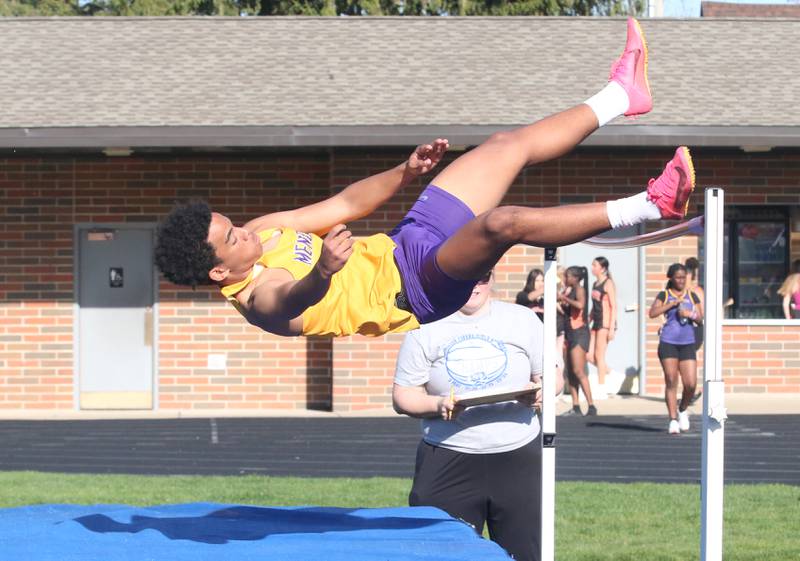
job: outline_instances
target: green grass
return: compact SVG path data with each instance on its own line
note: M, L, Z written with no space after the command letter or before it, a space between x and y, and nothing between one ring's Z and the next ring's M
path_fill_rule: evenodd
M629 484L570 483L557 484L557 550L561 559L579 560L650 561L681 561L699 558L700 522L700 488L696 485L656 484L643 483ZM730 485L725 487L724 504L724 556L725 560L779 561L800 560L800 487L777 485Z
M82 475L53 474L34 472L0 472L0 507L58 503L92 504L101 503L122 503L141 506L170 503L210 502L279 506L304 505L355 507L405 506L411 480L392 478L349 479L342 478L322 479L251 476L231 477ZM580 483L569 482L557 485L557 552L559 561L685 561L699 558L699 487L695 485ZM728 485L725 490L725 561L781 561L800 560L800 487L776 485Z
M313 478L269 477L253 475L228 477L182 476L81 475L33 472L0 472L0 507L36 504L56 504L61 503L84 504L117 503L141 506L173 503L206 502L280 506L308 505L352 507L379 507L405 505L411 481L405 479L391 478L352 479L348 478Z

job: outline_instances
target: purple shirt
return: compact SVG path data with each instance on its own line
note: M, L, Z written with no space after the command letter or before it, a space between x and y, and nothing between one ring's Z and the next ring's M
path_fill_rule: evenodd
M693 293L686 292L681 298L681 306L672 308L664 314L666 319L660 331L660 340L666 343L677 345L695 344L694 323L688 318L680 318L678 309L682 308L694 311L696 305L699 301L698 297ZM665 303L673 302L678 299L681 295L676 295L670 290L659 292L657 298Z

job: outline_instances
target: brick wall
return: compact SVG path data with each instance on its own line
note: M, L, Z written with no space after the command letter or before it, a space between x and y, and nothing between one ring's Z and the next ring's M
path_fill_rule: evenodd
M160 308L159 327L159 404L162 409L326 409L330 407L330 343L303 339L286 339L267 334L249 325L220 298L217 289L209 288L193 291L162 282L159 291ZM126 169L134 168L151 181L142 191L143 197L156 196L160 216L167 211L174 200L198 196L208 200L212 207L240 223L260 214L308 204L330 195L328 152L303 155L274 154L269 157L203 158L182 158L171 161L145 160L125 164ZM206 369L208 354L227 354L227 371Z
M664 290L667 282L666 271L671 264L677 262L684 263L688 257L698 257L698 239L694 237L683 237L671 241L647 247L645 253L647 278L646 283L646 309L648 311L658 292ZM663 322L662 318L650 319L646 312L646 344L647 348L646 383L645 391L649 394L663 394L664 384L663 374L657 354L659 338L658 331ZM702 348L698 355L698 380L702 380L702 359L703 355Z
M72 226L75 216L75 201L72 169L60 159L8 159L0 164L0 322L0 409L44 409L72 407Z
M716 17L733 18L737 17L748 18L763 18L767 17L782 18L795 18L800 17L800 6L790 4L768 3L737 3L709 1L701 2L701 17Z
M73 408L73 228L75 223L154 222L167 211L175 200L201 196L239 222L258 213L306 204L329 195L329 153L321 152L304 155L276 154L266 157L76 158L10 158L0 161L0 245L2 264L0 302L0 409ZM193 291L162 283L160 289L158 393L161 409L330 408L330 343L272 337L246 324L209 289ZM208 353L228 352L228 371L206 370Z
M73 409L73 382L73 232L75 223L153 223L178 199L200 196L236 221L318 200L363 176L384 169L404 159L407 151L339 149L235 156L106 157L5 157L0 165L0 409ZM402 336L373 339L354 337L335 341L271 337L248 325L210 289L188 290L160 283L158 396L161 409L333 409L344 411L388 406L394 357ZM506 202L538 206L608 199L641 189L645 178L657 173L671 151L629 149L624 152L587 149L523 173ZM800 154L790 151L748 155L735 151L697 151L700 184L726 186L730 202L742 204L800 204ZM775 333L781 347L738 349L729 385L732 391L800 391L792 350L800 349L794 328L751 328L753 333ZM520 247L512 249L497 270L497 297L509 300L522 285L530 267L541 266L542 250ZM648 249L648 302L663 283L663 271L670 262L696 254L696 241L687 239ZM358 235L387 229L400 219L420 189L414 185L372 216L351 226ZM648 390L658 394L660 373L654 349L653 324L648 324ZM206 370L208 354L228 354L228 371ZM736 329L726 328L725 337L736 337ZM772 340L752 344L776 345Z
M800 393L800 330L794 326L738 326L728 325L723 329L723 374L729 391L737 393Z
M796 326L766 326L724 325L723 330L723 375L726 379L726 391L733 392L773 393L800 392L800 324ZM783 151L746 154L728 151L700 150L693 152L698 169L698 186L717 186L725 188L726 204L737 205L800 205L800 157L797 152ZM698 238L686 237L649 247L646 251L647 269L647 307L666 283L665 272L671 263L684 262L686 258L698 255ZM659 395L663 392L663 374L657 356L658 337L657 332L661 319L647 321L647 393ZM699 191L693 199L692 212L697 212L704 198ZM702 369L702 351L698 357L698 365ZM792 254L796 254L800 248L792 246ZM702 380L702 372L700 368L697 379Z

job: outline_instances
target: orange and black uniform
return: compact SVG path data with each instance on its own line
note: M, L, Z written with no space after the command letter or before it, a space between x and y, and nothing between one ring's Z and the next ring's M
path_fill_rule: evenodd
M565 339L569 350L579 346L585 351L588 351L590 342L590 334L588 326L584 319L584 310L567 305L565 309L565 313L570 318L567 322L567 328L565 332ZM571 301L577 298L577 289L572 287L567 296Z
M606 290L606 284L609 279L607 278L602 281L594 283L591 295L592 296L591 325L591 330L609 329L611 326L611 311L609 294Z

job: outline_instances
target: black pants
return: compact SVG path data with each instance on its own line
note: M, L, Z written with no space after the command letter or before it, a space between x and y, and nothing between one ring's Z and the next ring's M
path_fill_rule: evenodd
M518 561L539 561L540 546L541 458L541 436L523 447L508 452L493 454L466 454L421 442L418 446L414 479L409 499L410 506L434 506L442 509L455 518L460 518L472 525L480 535L486 522L492 540L496 542Z

